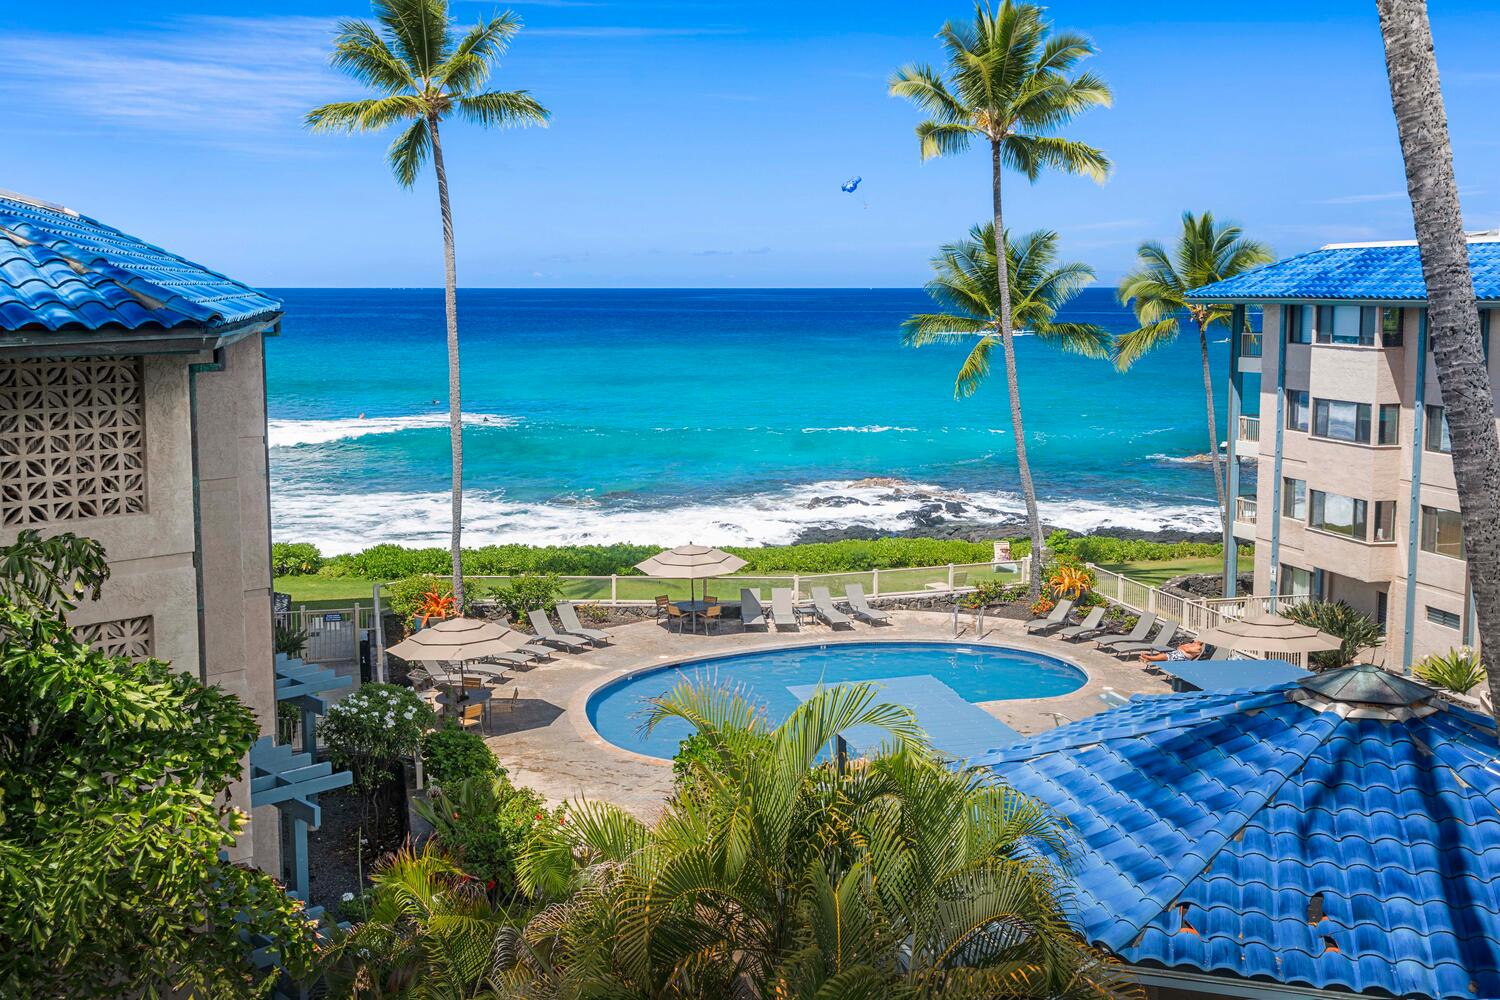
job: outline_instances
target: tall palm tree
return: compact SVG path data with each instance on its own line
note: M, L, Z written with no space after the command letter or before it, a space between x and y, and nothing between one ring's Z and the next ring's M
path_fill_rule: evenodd
M1452 442L1453 469L1459 497L1464 544L1481 645L1493 704L1500 709L1500 453L1490 381L1485 361L1468 252L1430 26L1424 0L1377 0L1393 105L1401 145L1428 300L1429 339Z
M511 11L482 20L460 37L454 31L446 0L372 0L375 23L347 19L339 23L331 60L334 66L378 93L376 97L324 105L309 112L305 121L312 130L350 133L382 130L397 123L406 125L388 149L389 164L402 187L412 187L430 156L436 176L444 252L452 490L451 513L451 557L455 604L464 607L461 561L462 491L462 430L454 236L447 175L440 136L440 123L453 115L484 127L545 124L550 114L525 91L485 91L489 75L522 23Z
M992 170L992 211L994 231L1003 234L1002 177L1005 166L1017 170L1033 182L1048 167L1104 181L1111 164L1099 149L1054 133L1084 110L1112 103L1111 91L1101 78L1090 72L1073 73L1074 66L1096 51L1090 40L1076 33L1054 33L1040 6L1004 0L997 11L985 0L976 4L972 22L948 22L939 33L948 61L946 79L929 65L910 65L895 72L888 86L892 95L908 98L931 117L915 127L923 159L963 152L976 140L989 144ZM1033 555L1032 594L1039 594L1042 541L1041 526L1021 422L1021 401L1014 363L1011 297L1005 269L997 269L999 332L1016 443L1018 471L1031 532Z
M931 260L934 276L925 287L942 312L913 314L903 325L903 343L914 348L935 343L961 343L973 345L955 379L954 398L970 397L989 376L993 350L1005 337L997 274L998 254L993 223L975 226L966 238L946 246ZM1004 239L1008 273L1004 285L1010 295L1010 319L1016 326L1057 350L1098 359L1110 357L1112 336L1097 325L1056 321L1056 312L1094 278L1094 271L1084 263L1057 263L1058 233L1044 230ZM1025 467L1023 413L1012 391L1011 412L1018 463ZM1033 534L1033 597L1040 589L1039 541ZM1018 384L1015 359L1006 354L1009 386Z
M1217 223L1210 211L1198 216L1185 211L1178 240L1170 252L1158 241L1143 242L1137 250L1138 268L1123 278L1118 289L1119 300L1133 309L1139 328L1118 338L1116 364L1124 372L1146 354L1175 340L1180 331L1180 318L1185 312L1198 331L1210 453L1223 536L1229 540L1229 511L1224 474L1218 459L1218 438L1207 332L1214 323L1230 326L1232 307L1185 301L1187 291L1231 277L1274 259L1268 246L1243 236L1242 230L1232 223Z
M556 897L523 931L506 989L513 996L894 998L1027 996L1098 997L1121 985L1114 966L1082 943L1065 922L1061 872L1035 849L1066 850L1061 825L1043 806L971 770L947 768L927 750L908 708L875 703L875 685L848 685L821 691L774 728L738 694L682 684L654 704L647 726L672 718L691 721L710 747L653 826L603 803L576 804L521 862L527 890ZM887 732L887 746L871 759L844 765L822 753L836 734L862 722Z

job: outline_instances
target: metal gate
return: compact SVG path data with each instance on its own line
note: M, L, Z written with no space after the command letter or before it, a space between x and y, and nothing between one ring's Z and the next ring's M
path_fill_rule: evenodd
M349 608L333 609L309 609L304 606L294 609L282 616L282 620L308 637L302 660L309 663L359 660L361 638L365 637L371 624L371 608L355 605Z

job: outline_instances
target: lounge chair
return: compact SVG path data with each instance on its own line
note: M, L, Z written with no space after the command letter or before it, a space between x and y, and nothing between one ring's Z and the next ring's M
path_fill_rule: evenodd
M774 588L772 598L772 621L777 628L796 628L799 624L794 605L793 592L791 588Z
M1100 631L1101 622L1106 609L1103 605L1092 608L1080 624L1062 627L1052 634L1057 637L1075 641L1081 637Z
M750 588L742 588L741 593L741 618L744 628L759 627L769 628L765 615L764 609L760 603L758 591Z
M1125 656L1143 653L1161 652L1166 654L1175 648L1173 641L1178 630L1178 623L1169 619L1163 618L1158 621L1154 637L1138 642L1118 643L1111 646L1108 651L1117 656Z
M1219 660L1227 660L1233 658L1233 652L1230 646L1215 646L1212 654L1205 658L1210 661Z
M538 642L529 642L509 652L514 655L528 656L535 660L551 660L554 651L549 647ZM501 625L514 630L514 624L509 616L503 616L498 620Z
M1042 634L1064 626L1074 603L1071 599L1065 599L1058 602L1053 608L1050 614L1044 617L1031 619L1025 623L1026 631L1032 634Z
M868 602L861 585L852 583L846 585L845 592L846 600L853 615L857 618L872 624L889 623L891 618L890 613L871 607Z
M831 627L837 627L841 625L853 627L853 619L836 608L827 587L815 587L810 590L816 615Z
M544 610L537 609L528 612L528 618L539 640L546 644L575 651L582 651L591 648L591 643L582 637L556 632Z
M1120 643L1140 642L1144 639L1156 621L1156 614L1147 612L1139 615L1135 626L1130 633L1104 637L1097 640L1098 648L1107 650Z
M577 635L589 640L597 645L607 644L613 639L607 631L581 626L575 607L570 603L558 603L556 607L557 616L563 628L568 634Z

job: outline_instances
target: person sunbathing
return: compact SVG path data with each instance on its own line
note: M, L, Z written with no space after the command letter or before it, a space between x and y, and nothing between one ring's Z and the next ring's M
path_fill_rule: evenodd
M1204 650L1204 644L1196 640L1192 640L1178 645L1176 649L1166 652L1158 652L1142 653L1138 659L1143 666L1155 662L1196 660L1201 656Z

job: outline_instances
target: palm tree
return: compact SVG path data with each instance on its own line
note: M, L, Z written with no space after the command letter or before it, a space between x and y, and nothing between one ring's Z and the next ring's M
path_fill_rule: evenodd
M1452 441L1453 467L1460 503L1464 545L1491 698L1500 707L1500 496L1500 443L1497 439L1491 386L1485 361L1468 252L1430 26L1424 0L1377 0L1391 91L1427 293L1432 354Z
M495 65L522 23L511 11L482 20L460 38L453 31L446 0L372 0L376 24L351 19L339 22L331 64L377 92L377 97L322 105L308 113L305 123L314 130L351 133L382 130L394 124L406 124L388 150L389 164L402 187L412 187L430 155L436 176L444 252L452 490L451 513L451 557L455 604L464 607L461 561L462 485L462 438L455 253L449 189L440 136L440 123L453 114L482 127L545 124L550 114L525 91L488 91L483 89Z
M994 231L1003 234L1002 177L1004 166L1017 170L1034 182L1045 167L1105 180L1110 163L1099 149L1054 133L1083 111L1112 103L1111 91L1101 78L1089 72L1071 74L1076 64L1096 51L1087 37L1072 33L1053 33L1041 7L1004 0L997 11L986 1L976 4L972 23L947 22L939 34L948 58L947 80L928 65L911 65L896 71L889 84L890 94L908 98L931 117L915 127L923 159L963 152L975 139L989 143L992 167L992 210ZM1032 539L1032 596L1039 594L1042 544L1041 524L1021 424L1021 402L1014 362L1011 296L1005 270L997 268L999 333L1006 370L1019 473Z
M1132 307L1140 328L1118 338L1116 364L1124 372L1146 354L1175 340L1180 331L1180 319L1184 311L1198 330L1212 468L1223 534L1229 540L1229 508L1223 471L1218 460L1218 439L1207 331L1216 322L1228 327L1233 313L1230 306L1186 302L1184 295L1190 290L1232 277L1274 259L1268 246L1244 237L1240 228L1232 223L1217 223L1210 211L1198 216L1186 211L1182 217L1182 230L1171 253L1158 241L1142 242L1137 251L1139 268L1123 278L1117 291L1121 303Z
M1057 311L1095 277L1086 263L1057 263L1058 234L1049 230L1032 232L1013 240L1006 234L1007 279L997 280L997 250L994 224L988 223L974 227L967 238L944 247L932 261L934 277L925 288L943 312L915 314L903 324L903 343L916 347L934 343L967 343L973 345L955 380L955 399L971 396L988 375L994 346L1007 343L999 289L1008 291L1011 322L1051 347L1098 360L1110 356L1111 336L1098 325L1056 322ZM1027 470L1022 412L1015 390L1019 380L1012 351L1006 350L1008 385L1011 391L1011 411L1018 465ZM1032 597L1039 595L1041 580L1039 526L1032 497L1028 507L1033 533ZM1029 471L1024 480L1029 490Z
M1038 857L1037 849L1065 852L1060 822L1038 804L972 770L947 768L927 750L908 708L875 703L875 685L849 685L820 691L774 729L742 695L683 684L655 702L646 726L671 718L689 720L709 745L654 826L603 803L577 803L521 862L527 891L556 898L526 925L507 982L508 995L647 997L886 997L1101 996L1121 984L1113 966L1078 940L1065 921L1060 869ZM889 742L874 758L845 763L822 754L838 733L863 722L886 730Z

